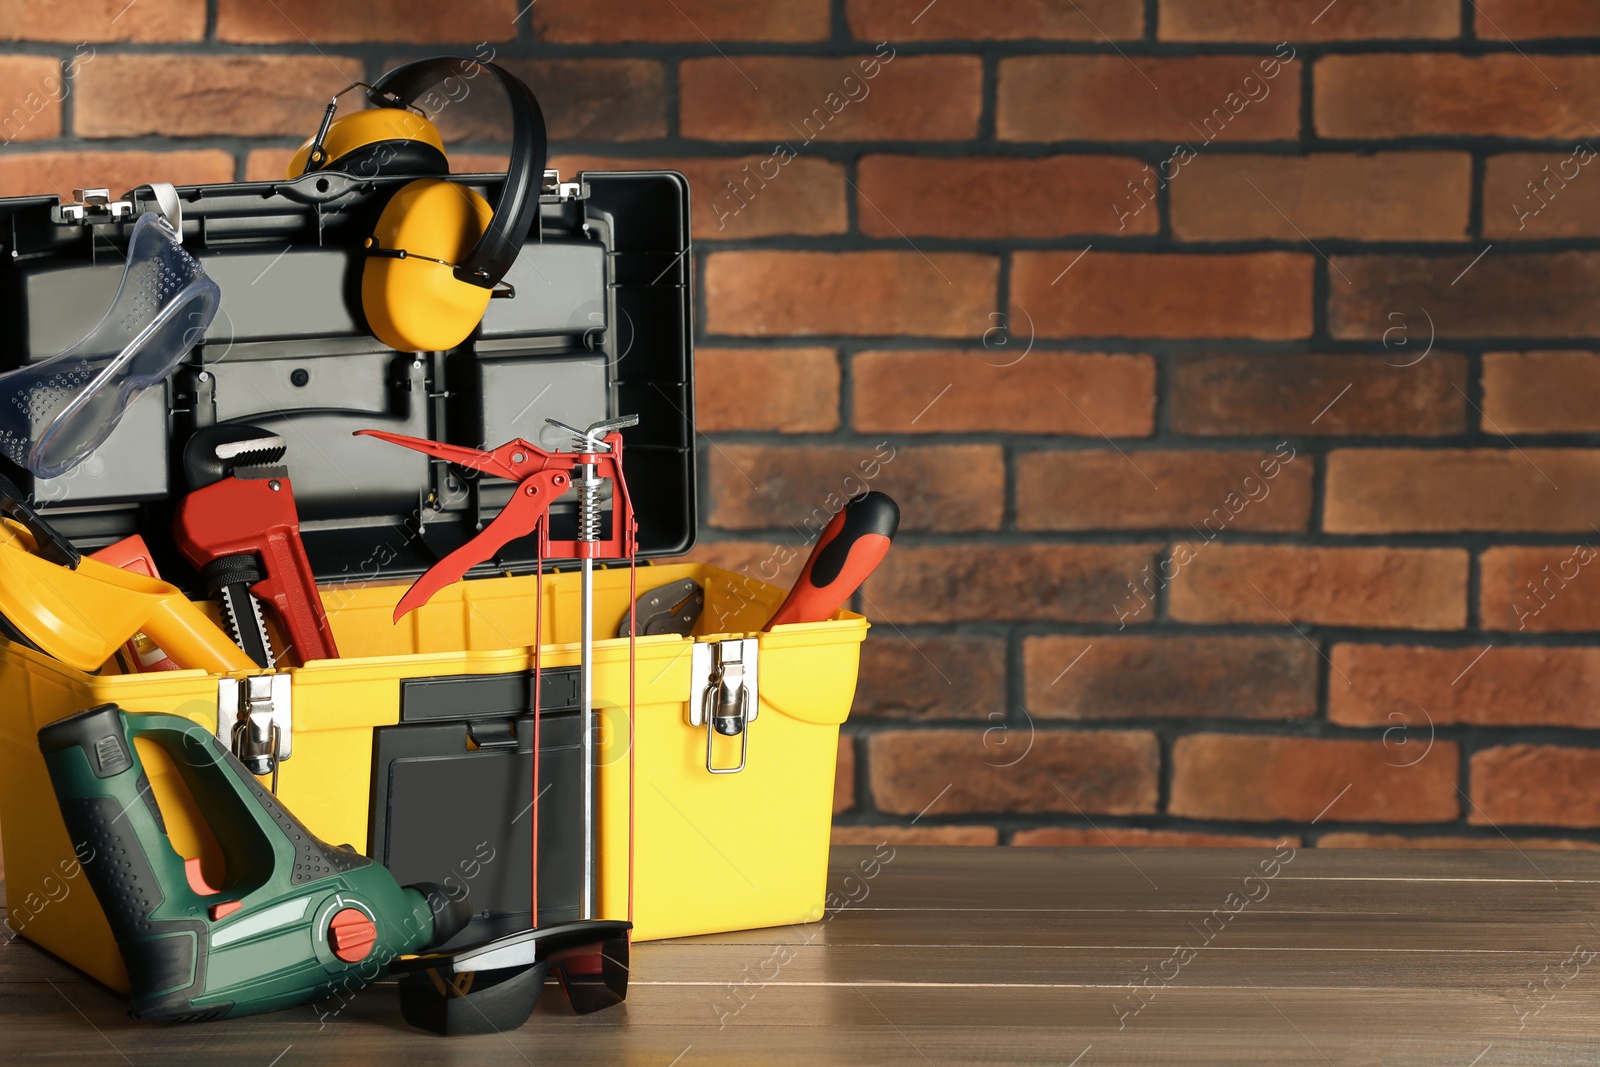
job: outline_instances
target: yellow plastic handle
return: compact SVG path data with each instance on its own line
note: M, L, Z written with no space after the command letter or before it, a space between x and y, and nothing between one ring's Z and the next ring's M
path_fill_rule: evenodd
M84 557L74 571L34 556L31 537L10 521L0 521L0 612L33 643L53 657L84 672L98 669L134 634L142 631L182 667L203 669L209 672L254 671L258 668L196 604L190 602L176 586Z

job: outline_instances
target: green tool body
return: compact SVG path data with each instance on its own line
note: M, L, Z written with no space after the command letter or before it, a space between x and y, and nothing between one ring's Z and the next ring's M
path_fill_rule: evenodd
M430 884L402 888L386 868L350 849L322 843L270 795L216 737L185 718L163 714L128 715L115 705L103 705L51 724L38 735L67 829L126 962L131 984L130 1014L135 1018L199 1021L273 1010L351 990L383 975L392 959L446 941L468 921L468 905ZM171 845L134 738L147 737L168 752L223 849L227 887L213 891L199 875L198 862L181 857Z

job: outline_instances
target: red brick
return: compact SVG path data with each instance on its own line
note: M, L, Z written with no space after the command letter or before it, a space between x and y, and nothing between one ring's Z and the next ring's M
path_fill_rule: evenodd
M1117 605L1127 598L1130 581L1154 558L1155 545L908 545L897 545L866 583L867 616L897 624L967 620L1087 622L1110 623L1117 618Z
M1020 360L1001 351L896 351L863 352L853 359L855 429L864 433L885 432L924 433L990 431L1088 436L1147 436L1154 432L1155 366L1149 355L1032 352Z
M877 845L994 846L999 844L999 832L995 827L975 826L835 826L831 832L831 843L835 845Z
M1004 58L999 63L996 123L998 137L1005 141L1097 140L1179 142L1200 153L1210 140L1240 141L1296 138L1299 130L1299 59L1286 63L1275 57L1217 56L1171 58L1048 55Z
M842 733L838 739L838 751L834 788L833 813L839 813L848 810L856 806L855 775L856 763L854 737Z
M584 58L580 59L524 59L501 57L496 61L530 86L539 98L550 140L631 141L664 137L667 133L665 69L660 61L649 59ZM492 84L473 82L467 96L448 101L430 114L446 143L464 140L510 142L508 113ZM397 66L413 57L397 57L384 62L385 70ZM483 84L486 96L476 94L476 85Z
M1475 35L1485 40L1524 39L1600 35L1600 10L1588 0L1474 0Z
M180 185L227 183L234 179L235 161L229 153L214 149L167 152L135 151L54 151L13 154L0 152L0 196L55 194L69 198L74 188L104 187L116 195L152 181L167 181Z
M1326 531L1340 533L1433 532L1469 530L1589 531L1592 512L1589 504L1600 491L1600 453L1575 449L1494 449L1435 450L1389 449L1338 450L1327 455L1324 524Z
M1582 158L1575 149L1549 153L1517 153L1492 156L1487 161L1484 182L1483 234L1489 238L1524 239L1584 237L1600 235L1600 182L1586 169L1595 157L1592 149Z
M1315 129L1324 138L1399 138L1421 136L1501 136L1526 139L1591 137L1588 120L1600 107L1600 59L1588 56L1540 56L1531 62L1527 56L1509 52L1474 57L1425 53L1332 55L1320 58L1314 68Z
M1590 433L1600 431L1600 354L1578 351L1517 352L1487 353L1482 357L1482 408L1484 425L1504 434L1549 433Z
M1383 822L1388 823L1452 821L1460 813L1456 788L1457 748L1454 742L1437 741L1429 758L1407 767L1394 767L1391 752L1379 741L1201 734L1179 738L1172 750L1173 771L1168 811L1182 816L1249 821Z
M76 86L64 78L62 61L54 57L11 55L0 57L0 85L5 86L0 101L0 147L19 141L43 140L59 137L62 131L62 101ZM79 63L78 78L88 65Z
M75 132L84 137L131 137L152 134L177 137L214 135L247 136L309 135L314 132L329 96L365 73L363 61L349 56L247 55L211 56L139 54L102 55L79 69L75 102Z
M1204 155L1185 167L1169 191L1173 235L1183 240L1211 240L1345 238L1375 241L1418 240L1460 240L1466 237L1471 193L1471 160L1466 153L1398 152L1373 154L1331 153L1300 157L1261 155Z
M1318 41L1459 37L1461 30L1460 6L1453 0L1408 0L1404 3L1338 3L1325 5L1323 0L1161 0L1158 26L1161 39L1179 41L1243 42Z
M1170 615L1183 622L1254 622L1273 626L1303 621L1315 625L1436 630L1461 628L1466 622L1467 553L1463 550L1374 547L1319 547L1284 545L1221 545L1205 542L1186 547L1194 554L1185 565L1181 550L1174 550L1175 577L1167 591Z
M555 156L548 164L565 176L588 170L676 170L689 179L693 235L697 239L744 239L784 234L817 235L844 233L848 227L844 166L837 162L802 156L784 162L773 156L759 155L730 158L614 158L586 155Z
M1424 747L1434 727L1454 725L1600 727L1600 648L1491 647L1486 653L1483 644L1460 648L1338 644L1332 649L1333 681L1329 688L1328 718L1339 725L1393 727L1387 738L1396 762L1408 762L1417 755L1407 749L1413 742Z
M462 0L446 5L424 0L341 0L336 4L320 0L273 0L265 5L254 0L218 0L216 32L218 40L245 43L286 43L290 44L357 43L371 41L425 42L442 46L444 42L482 43L509 40L516 35L514 20L519 6L514 0ZM469 54L482 58L493 58L493 50L480 48Z
M680 129L685 138L724 141L779 141L796 154L812 140L959 140L976 136L981 96L981 62L977 56L898 56L888 53L821 58L748 55L687 59L680 66Z
M1155 234L1160 226L1154 210L1124 218L1114 205L1131 197L1129 183L1142 180L1143 164L1132 158L1111 156L1055 156L1033 159L994 157L937 158L894 155L868 155L859 164L857 212L861 231L871 236L900 237L1041 238L1101 233ZM1001 212L970 211L962 208L979 190L1003 190L1006 208Z
M738 577L727 579L729 585L716 592L734 608L751 598L745 581L774 585L772 609L776 610L784 591L790 588L802 569L810 549L810 543L797 534L783 541L730 540L709 540L702 537L691 551L681 558L682 562L706 563L730 572ZM708 602L712 592L708 590Z
M1479 619L1483 629L1533 632L1600 631L1600 566L1596 566L1598 536L1590 534L1577 538L1577 543L1557 546L1525 547L1497 546L1485 550L1480 557L1480 586Z
M285 147L269 147L263 148L251 149L246 157L245 180L250 182L283 180L286 176L288 167L297 149Z
M1020 251L1013 255L1011 323L1030 321L1040 337L1244 338L1279 340L1308 337L1312 329L1313 255L1290 252L1238 254L1194 254L1071 251Z
M1199 718L1216 719L1287 719L1316 715L1318 652L1299 637L1119 637L1031 636L1024 643L1028 711L1039 717L1077 719Z
M863 645L852 719L866 717L931 720L946 719L987 719L995 730L990 736L991 749L1027 732L1002 722L1006 699L1006 644L1003 638L960 635L906 635L885 627L874 630Z
M947 252L924 255L914 251L809 252L803 251L728 251L709 254L703 276L708 309L706 329L709 333L751 336L839 334L864 336L908 334L924 336L977 338L990 326L997 299L999 263L995 256Z
M1415 316L1410 337L1391 333L1388 355L1183 354L1176 357L1171 370L1169 424L1177 433L1200 435L1348 436L1367 435L1444 436L1466 432L1467 363L1459 354L1432 352L1419 360L1427 345L1426 326Z
M1015 846L1117 847L1123 848L1154 847L1274 847L1285 843L1298 847L1301 841L1297 835L1270 837L1248 835L1134 828L1101 827L1090 829L1062 827L1017 830L1010 841Z
M509 161L509 148L504 152L464 152L453 149L449 154L451 172L458 175L486 173L490 174L503 173L507 170Z
M1114 451L1113 450L1025 452L1016 459L1017 526L1027 530L1176 529L1185 530L1220 511L1223 524L1234 530L1290 532L1307 529L1312 497L1312 463L1283 462L1284 455L1239 451Z
M1600 849L1600 843L1569 839L1533 838L1509 839L1499 834L1494 834L1476 837L1458 836L1413 836L1352 832L1336 832L1321 835L1316 842L1317 848L1394 848L1409 849L1414 848L1459 850L1463 849L1482 850L1546 850L1587 850Z
M657 60L597 58L573 59L504 59L501 64L528 84L536 92L546 120L548 136L553 140L631 141L664 137L667 133L665 69ZM510 140L503 104L450 108L440 118L441 129L448 139L479 139Z
M836 350L823 348L722 349L699 347L695 353L695 379L696 427L702 434L747 430L793 433L826 433L839 426L840 368Z
M1143 35L1143 5L1141 0L1077 0L1069 5L1050 0L989 0L981 5L944 3L929 5L923 0L847 0L846 15L854 37L869 40L1012 40L1016 39L1135 40Z
M816 41L828 38L831 28L828 0L768 0L762 3L750 3L745 0L675 0L668 4L650 4L629 0L543 0L533 8L535 31L540 40L559 43L628 43L666 41L702 43L706 41Z
M999 445L893 446L886 441L875 445L811 447L725 444L714 447L708 456L712 505L707 522L713 526L731 529L791 529L814 537L849 498L870 487L888 493L901 508L900 530L998 530L1004 507L1004 459Z
M131 12L129 0L88 0L73 5L69 14L54 0L8 0L0 9L0 40L79 42L128 41L146 42L199 41L205 36L206 0L144 0Z
M1474 825L1541 825L1582 827L1600 827L1600 794L1593 786L1600 769L1600 750L1533 744L1515 744L1484 749L1472 755L1470 769L1472 809L1467 820Z
M1517 254L1495 247L1473 263L1482 250L1447 257L1389 256L1332 257L1338 271L1330 288L1329 330L1336 338L1379 340L1397 323L1395 312L1408 316L1414 337L1422 335L1424 309L1438 328L1458 337L1589 337L1600 332L1600 254L1581 252Z
M999 767L979 730L964 730L882 731L872 735L869 742L871 788L877 809L894 814L940 816L972 812L1042 812L1126 814L1151 814L1156 808L1159 753L1155 735L1142 731L1039 732L1026 759Z
M1321 42L1325 40L1391 40L1408 37L1459 37L1461 33L1461 6L1454 0L1408 0L1404 3L1343 2L1326 4L1326 0L1162 0L1159 29L1163 40L1203 40L1233 44L1255 39L1261 42Z

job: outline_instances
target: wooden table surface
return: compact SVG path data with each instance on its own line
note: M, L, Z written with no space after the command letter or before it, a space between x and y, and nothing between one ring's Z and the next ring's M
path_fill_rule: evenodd
M444 1040L406 1027L390 986L368 988L326 1019L310 1008L188 1027L134 1024L116 996L18 938L0 946L0 1063L297 1065L610 1064L693 1067L704 1064L1263 1064L1410 1065L1597 1064L1600 1057L1600 857L1593 853L1291 850L1245 850L947 849L835 848L829 884L844 905L819 924L637 945L627 1004L579 1019L552 989L526 1027L508 1034Z

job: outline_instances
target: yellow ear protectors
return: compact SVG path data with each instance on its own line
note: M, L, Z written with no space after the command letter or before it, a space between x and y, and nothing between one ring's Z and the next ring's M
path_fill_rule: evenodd
M325 128L298 149L288 164L287 177L296 178L312 170L331 168L366 178L380 174L448 174L449 167L441 136L432 122L416 112L395 107L378 107L357 111L336 120L327 121ZM313 165L312 154L319 153L320 163Z
M327 168L362 177L383 174L446 175L449 168L437 128L412 105L427 89L449 78L487 72L500 84L509 102L513 142L507 174L495 206L472 190L439 177L424 177L403 186L389 199L364 246L361 292L363 311L373 335L385 344L402 352L453 349L472 333L538 217L538 197L547 158L546 130L541 110L530 88L497 65L466 58L441 57L409 63L389 72L372 85L358 84L374 107L334 119L339 93L329 102L320 129L292 157L288 178Z

